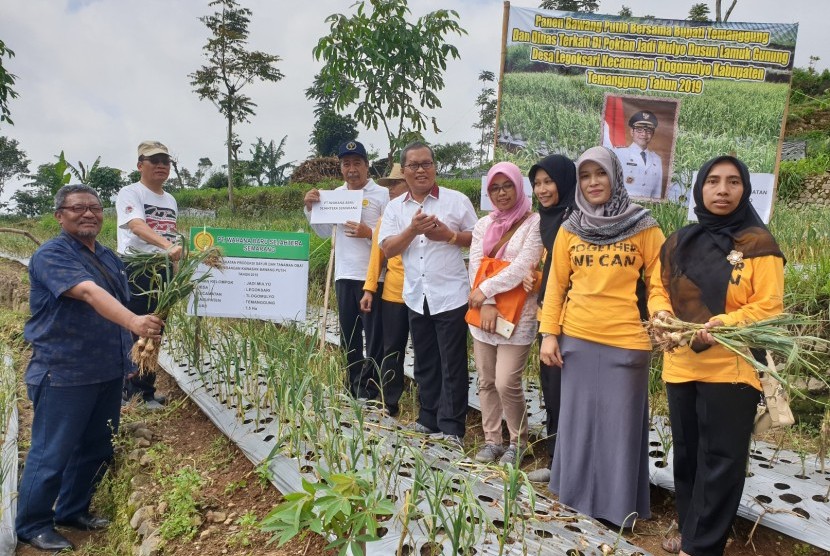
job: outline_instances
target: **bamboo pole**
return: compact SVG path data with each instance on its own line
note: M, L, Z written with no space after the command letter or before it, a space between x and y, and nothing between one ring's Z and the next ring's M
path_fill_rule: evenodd
M501 56L498 83L498 88L496 108L496 115L493 133L493 152L495 157L496 148L498 144L499 130L499 123L501 115L501 107L504 73L506 58L506 46L508 33L510 6L510 2L505 0L503 8L502 41Z
M335 242L337 229L336 225L332 226L331 245L329 260L327 266L324 294L323 307L320 330L320 350L324 349L326 338L326 329L331 280L333 271L335 251Z
M0 228L0 232L14 233L26 236L39 246L42 244L35 236L33 236L30 232L13 228L8 228L2 227L4 228Z

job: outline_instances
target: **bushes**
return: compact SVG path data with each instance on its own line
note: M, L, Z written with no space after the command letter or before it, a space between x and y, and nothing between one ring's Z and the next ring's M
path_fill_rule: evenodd
M317 184L294 183L281 187L251 187L235 189L234 196L237 212L243 216L261 216L275 213L284 217L286 212L301 210L305 193L314 186L323 189L332 189L340 184L340 180L332 180ZM204 210L219 210L227 206L227 190L189 190L176 190L173 194L180 208L192 208ZM462 192L470 198L476 208L480 204L480 181L473 179L438 179L441 185Z
M251 216L258 216L275 212L282 213L298 210L302 207L303 198L306 192L311 186L304 184L294 184L283 187L251 187L236 189L233 194L237 211L240 215ZM211 190L202 189L198 190L184 190L173 192L180 208L193 208L205 210L218 210L227 206L227 190Z

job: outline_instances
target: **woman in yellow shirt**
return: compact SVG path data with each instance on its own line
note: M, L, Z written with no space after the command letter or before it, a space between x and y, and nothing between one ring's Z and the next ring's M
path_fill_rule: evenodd
M553 243L562 224L568 217L573 209L574 193L576 186L576 170L574 162L569 158L555 153L544 158L531 167L528 174L539 206L538 210L540 217L540 233L544 248L542 259L542 272L536 270L528 275L524 285L527 291L535 289L541 293L538 299L540 308L536 317L541 318L541 306L552 264ZM560 377L561 369L557 366L550 366L540 362L540 387L546 412L546 449L552 460L555 451L556 437L558 428L561 381ZM550 463L541 462L542 466L528 473L528 479L534 482L548 483L550 479Z
M698 334L691 346L680 347L664 355L663 379L666 383L674 451L674 476L680 536L664 539L663 546L668 552L697 556L722 555L742 494L751 433L761 388L753 366L714 342L706 331ZM651 293L650 306L663 306L670 301L670 311L684 322L706 323L708 329L723 325L732 326L765 319L783 311L783 253L750 203L751 188L749 171L744 163L730 155L709 160L700 170L693 191L698 222L683 228L671 236L662 248L658 268L662 284Z
M577 160L576 209L563 225L554 241L552 265L543 303L540 330L543 336L540 357L544 364L561 366L561 397L558 437L551 470L550 490L559 496L560 501L588 515L620 526L631 527L636 518L650 518L648 459L648 375L651 343L640 319L635 289L642 275L648 288L652 286L652 276L664 237L655 219L641 206L631 203L624 185L621 164L614 153L603 147L592 147Z
M408 312L402 298L404 276L403 265L400 255L386 260L377 243L378 232L382 221L382 216L378 221L372 237L371 253L363 288L364 294L360 301L360 307L362 312L380 311L383 324L383 359L380 364L379 375L381 380L380 395L384 410L388 415L394 417L399 413L399 403L404 387L404 366L406 346L409 336ZM390 200L406 193L408 189L400 164L395 163L388 177L376 179L377 183L389 189ZM385 281L379 286L379 280L385 268ZM375 299L379 287L383 290L379 300Z

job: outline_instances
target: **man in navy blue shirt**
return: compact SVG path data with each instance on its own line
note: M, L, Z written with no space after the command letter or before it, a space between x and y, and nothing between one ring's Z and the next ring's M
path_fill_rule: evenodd
M33 354L25 376L28 396L34 405L31 442L19 488L16 530L19 540L42 550L56 551L73 547L71 542L55 530L55 524L85 530L98 530L108 526L109 520L89 514L92 494L113 452L112 435L118 430L122 384L125 374L133 369L128 355L132 342L130 332L159 339L163 322L153 315L138 316L123 306L129 299L126 271L116 254L96 241L103 222L103 208L97 193L86 185L69 185L61 188L55 196L55 216L62 229L61 234L43 244L33 255L29 264L31 318L25 326L24 337L32 344Z

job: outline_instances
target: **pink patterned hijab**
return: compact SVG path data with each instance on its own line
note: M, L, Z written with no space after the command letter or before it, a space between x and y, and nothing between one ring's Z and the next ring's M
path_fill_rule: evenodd
M532 201L524 194L523 175L520 169L515 164L508 162L502 162L495 164L487 173L487 191L496 175L501 174L510 179L514 186L518 199L512 208L505 210L494 209L491 215L492 223L486 230L482 243L484 256L487 256L508 230L530 210ZM496 253L496 257L501 257L506 246L506 242Z

